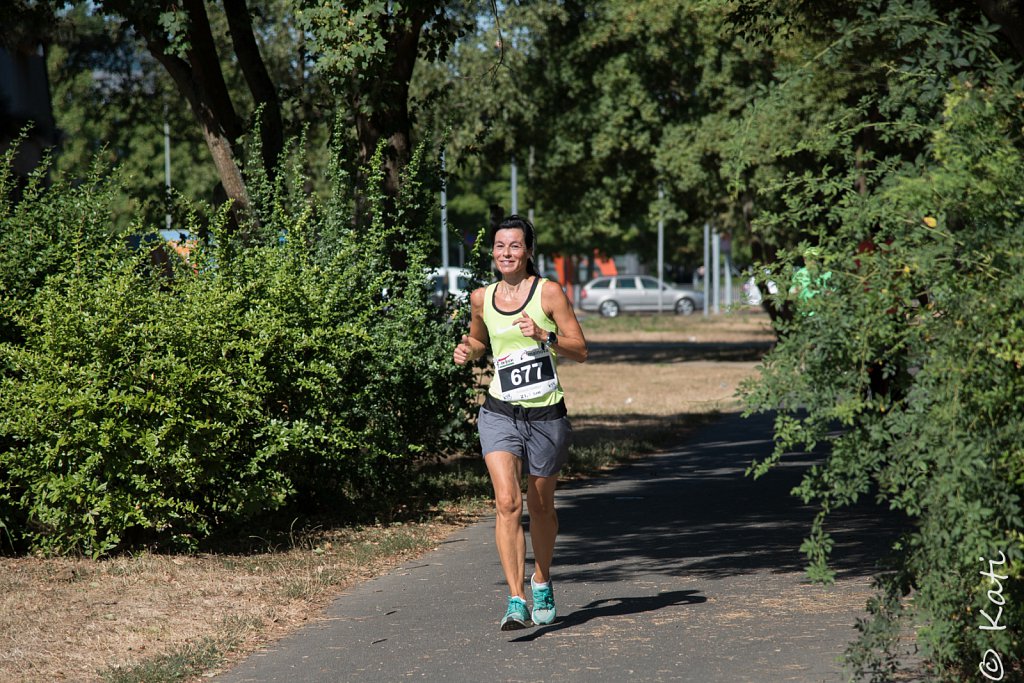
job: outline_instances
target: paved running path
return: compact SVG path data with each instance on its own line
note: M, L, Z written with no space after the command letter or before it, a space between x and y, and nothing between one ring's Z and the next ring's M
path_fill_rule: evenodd
M839 660L870 592L870 574L892 528L870 509L847 514L836 538L837 584L826 588L806 583L799 546L813 513L788 494L812 456L787 456L779 467L756 482L742 474L751 460L770 453L771 419L728 416L693 435L682 448L621 469L610 476L564 488L557 494L561 525L553 572L559 617L552 625L511 632L497 630L506 595L493 541L493 519L454 533L435 550L385 575L349 589L326 610L321 620L266 648L215 679L221 683L377 681L561 681L828 682L845 680Z

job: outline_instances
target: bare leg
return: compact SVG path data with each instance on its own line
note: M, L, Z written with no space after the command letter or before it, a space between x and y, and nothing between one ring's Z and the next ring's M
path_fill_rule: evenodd
M486 454L485 459L494 490L496 510L496 524L495 531L496 543L504 574L509 587L509 595L525 599L524 583L525 569L525 537L522 524L521 460L510 452L496 451Z
M530 520L530 533L535 563L534 577L539 584L549 580L554 547L558 529L558 519L554 501L554 496L557 483L557 476L541 477L530 475L528 479L527 494L527 502Z

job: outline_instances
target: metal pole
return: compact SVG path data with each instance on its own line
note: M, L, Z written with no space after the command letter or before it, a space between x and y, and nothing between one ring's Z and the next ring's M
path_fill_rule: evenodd
M732 245L731 233L727 233L722 246L722 255L724 263L725 273L725 304L728 309L732 304L732 278L731 274L732 266L731 252L732 254L731 243Z
M731 260L727 254L725 258L724 277L724 295L725 303L727 310L732 304L732 291L731 268Z
M445 150L441 151L441 172L442 176L441 181L440 207L441 211L441 259L444 276L447 277L449 262L448 229L447 226L447 201L445 167Z
M718 314L720 310L719 302L720 298L720 236L716 229L712 235L712 260L713 280L712 284L713 300L712 310L714 314Z
M514 154L511 159L511 214L518 214L517 179L517 169Z
M702 286L704 297L703 315L707 316L709 312L710 292L708 285L710 278L711 269L710 260L710 227L708 223L704 223L703 262L703 267Z
M169 124L165 117L164 125L165 179L167 210L165 217L166 230L171 231L172 219L170 211L171 187L171 171L170 148L170 133Z
M664 264L664 225L662 205L664 198L663 188L659 187L658 196L659 200L658 213L657 258L658 284L658 311L660 314L663 310Z
M530 202L530 206L528 209L528 219L532 225L534 223L534 219L533 194L532 187L533 169L535 161L535 149L532 144L529 149L527 176L527 191Z

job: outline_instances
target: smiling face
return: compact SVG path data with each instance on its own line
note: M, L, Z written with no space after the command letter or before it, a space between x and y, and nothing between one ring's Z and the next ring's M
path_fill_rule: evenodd
M532 250L527 248L524 230L517 228L506 228L494 232L493 256L496 267L503 277L525 275L528 259L532 257Z

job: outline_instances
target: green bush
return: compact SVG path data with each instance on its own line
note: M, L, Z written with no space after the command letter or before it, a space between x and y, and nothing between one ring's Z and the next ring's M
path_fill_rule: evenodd
M410 167L404 196L389 202L378 192L379 158L364 200L373 224L357 229L352 224L353 193L347 178L335 171L332 195L323 200L304 194L302 173L294 166L274 184L253 174L254 226L232 233L225 229L224 211L208 220L194 217L189 230L211 234L208 243L196 245L187 263L169 254L170 275L152 265L151 237L137 250L119 237L96 237L71 249L66 234L79 206L90 206L90 216L103 217L106 179L71 188L59 182L3 209L3 234L14 241L26 225L47 233L57 247L37 266L48 274L17 292L8 319L13 332L0 347L0 520L14 547L98 555L148 542L190 548L217 528L288 506L357 516L382 513L401 491L413 461L465 443L472 374L450 362L453 335L450 322L431 305L422 272L434 231L426 226L419 157ZM389 266L396 245L403 249L409 268L398 272ZM25 265L9 263L4 252L0 272L6 274Z
M805 545L813 578L830 581L828 515L835 509L870 497L906 514L914 529L895 546L895 572L879 576L885 593L872 603L873 619L861 623L862 640L850 653L858 674L889 681L900 663L891 650L898 643L892 621L911 617L921 649L938 680L974 680L986 650L1000 654L1007 680L1020 676L1024 615L1024 293L1024 152L1022 141L1021 82L995 74L984 88L965 78L952 81L926 155L908 163L878 164L867 194L852 190L825 211L830 231L821 237L819 273L831 272L828 288L803 302L784 285L772 305L793 307L795 315L779 318L780 344L767 356L761 380L746 387L748 405L752 411L777 410L775 455L753 469L759 474L790 449L829 443L827 460L810 470L796 493L821 511ZM788 195L793 207L820 202L820 184L836 181L825 168L821 177ZM800 248L772 266L779 283L788 282L800 262ZM983 609L992 617L1000 607L1003 630L984 630ZM998 585L980 573L1005 556L996 573L1010 578ZM851 169L845 187L854 188L857 169Z

